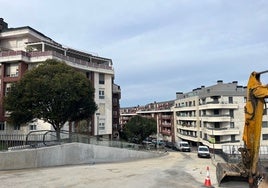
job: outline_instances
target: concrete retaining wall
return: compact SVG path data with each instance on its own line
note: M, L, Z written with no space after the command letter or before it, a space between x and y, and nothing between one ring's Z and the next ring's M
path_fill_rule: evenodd
M79 143L70 143L66 144L48 147L43 148L29 149L14 151L4 152L0 152L0 157L1 161L0 166L0 170L21 169L30 168L47 167L64 165L85 164L113 162L126 161L138 159L142 159L160 156L160 154L156 153L145 152L139 151L116 148L101 146Z

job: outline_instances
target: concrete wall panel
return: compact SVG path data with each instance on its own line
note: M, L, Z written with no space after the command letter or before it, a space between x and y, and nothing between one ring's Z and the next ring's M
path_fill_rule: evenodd
M0 157L1 161L0 166L0 170L21 169L31 168L46 167L66 165L85 164L100 163L115 162L142 159L160 156L159 153L144 152L140 151L132 150L117 148L101 146L79 143L71 143L67 144L41 148L20 150L14 151L4 152L0 152Z

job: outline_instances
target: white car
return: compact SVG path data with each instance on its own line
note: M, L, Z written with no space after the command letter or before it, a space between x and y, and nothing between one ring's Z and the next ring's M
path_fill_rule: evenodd
M186 151L190 152L191 150L191 149L188 142L184 141L180 141L175 143L175 148L179 151Z
M210 158L211 157L209 149L207 146L199 146L197 152L198 157Z

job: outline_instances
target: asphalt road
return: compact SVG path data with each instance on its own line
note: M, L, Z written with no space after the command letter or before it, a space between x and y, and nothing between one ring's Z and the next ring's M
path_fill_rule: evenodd
M195 152L186 153L176 152L169 152L168 155L161 157L149 159L127 162L103 164L97 164L73 166L67 166L48 168L22 170L0 171L0 187L6 188L33 188L45 188L49 187L56 188L70 188L74 187L83 188L85 187L100 188L114 187L119 188L194 188L204 187L204 184L207 172L207 167L209 167L210 180L213 187L218 188L216 178L214 161L210 159L203 159L198 158ZM242 187L248 188L247 184L240 183L223 186L235 188L235 187L244 188ZM220 160L216 155L216 161Z

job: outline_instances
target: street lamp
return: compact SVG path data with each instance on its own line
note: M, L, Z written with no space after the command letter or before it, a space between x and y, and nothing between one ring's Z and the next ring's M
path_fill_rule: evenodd
M213 139L212 137L211 141L213 144L213 156L215 160L215 147L214 146L215 142L215 138L213 130L214 130L214 127L212 127L212 133Z
M96 136L97 134L97 141L99 141L99 119L100 113L96 113L97 119L97 126L96 124L97 131Z
M156 149L158 150L159 134L159 118L157 114L157 128L156 141Z

